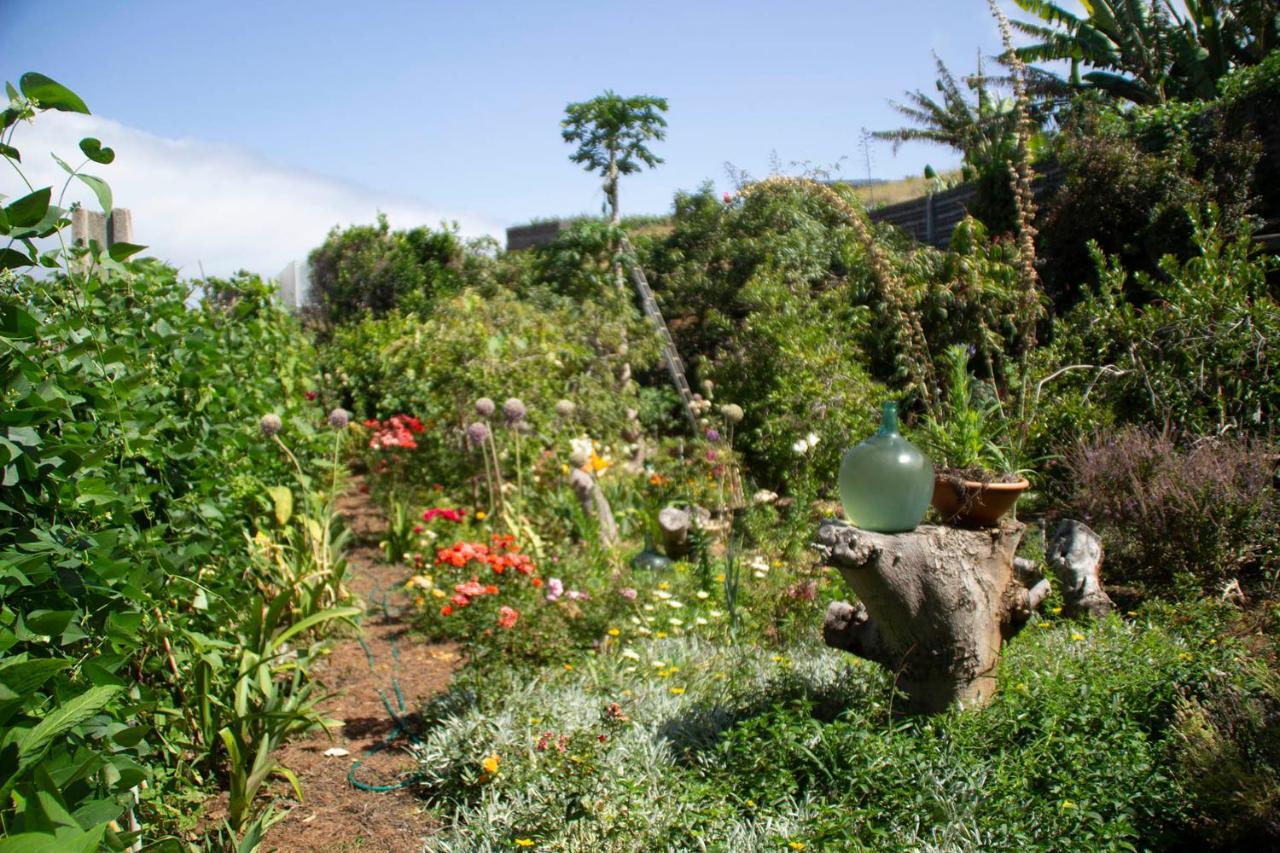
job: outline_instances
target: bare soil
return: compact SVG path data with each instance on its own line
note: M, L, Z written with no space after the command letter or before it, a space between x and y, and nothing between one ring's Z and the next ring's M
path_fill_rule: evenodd
M281 748L276 757L299 777L305 799L299 803L288 784L276 786L277 807L290 809L288 816L269 831L263 849L283 851L404 851L418 849L436 824L411 787L383 793L361 791L347 781L353 762L361 761L356 777L367 784L389 784L411 776L416 766L402 741L372 754L365 752L381 743L394 727L378 693L380 689L396 708L392 685L393 674L398 678L409 713L415 713L424 699L444 689L460 659L456 647L423 643L408 633L411 601L402 587L408 570L382 562L376 544L386 523L366 495L360 493L358 480L355 489L339 501L339 508L353 530L358 544L349 552L350 586L366 603L368 610L362 622L364 640L373 657L373 667L355 635L338 641L326 659L315 666L312 674L333 694L319 705L322 714L343 724ZM334 747L349 751L347 755L324 755ZM393 643L399 649L398 665L392 655ZM386 591L385 613L381 602Z

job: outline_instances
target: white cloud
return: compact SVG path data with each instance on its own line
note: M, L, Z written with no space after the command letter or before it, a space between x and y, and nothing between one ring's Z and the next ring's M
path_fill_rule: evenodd
M148 245L147 254L176 265L188 276L228 274L241 268L273 277L291 260L302 258L322 241L331 227L373 222L379 210L387 215L392 227L437 226L443 220L458 220L463 236L502 235L500 226L478 215L440 209L417 199L366 190L341 180L278 166L241 148L193 140L164 138L102 117L50 112L38 115L35 123L19 127L13 144L22 151L24 171L34 186L54 185L55 198L66 176L48 154L53 152L74 165L82 161L77 142L85 136L94 136L116 151L116 161L104 167L92 163L84 170L108 180L114 194L114 206L132 210L135 241ZM89 209L100 209L90 189L77 181L67 192L63 206L79 200ZM0 192L14 197L27 191L10 169L0 174Z

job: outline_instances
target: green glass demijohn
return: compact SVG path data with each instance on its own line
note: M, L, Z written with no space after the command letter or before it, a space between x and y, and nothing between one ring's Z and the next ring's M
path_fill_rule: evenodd
M931 502L935 479L933 466L923 453L899 433L896 402L885 402L878 432L847 451L840 465L838 483L841 500L850 524L866 530L889 533L910 531L919 524Z

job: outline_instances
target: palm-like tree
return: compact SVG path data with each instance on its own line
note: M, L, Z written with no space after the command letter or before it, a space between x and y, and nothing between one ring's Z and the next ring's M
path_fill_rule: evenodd
M907 141L925 141L946 145L960 151L964 157L962 172L967 181L993 167L1003 168L1012 156L1015 146L1017 117L1012 99L989 90L980 56L977 73L960 83L942 60L935 55L938 76L935 85L941 96L940 101L918 90L906 93L906 102L890 102L899 113L914 122L914 126L875 132L872 137L892 141L895 149Z
M1037 21L1011 21L1014 27L1037 41L1018 49L1017 54L1026 62L1065 60L1071 63L1070 83L1099 89L1117 98L1144 105L1174 100L1212 99L1216 94L1217 81L1234 67L1256 63L1280 42L1280 0L1080 0L1086 14L1079 16L1048 0L1013 0L1019 8L1035 16Z

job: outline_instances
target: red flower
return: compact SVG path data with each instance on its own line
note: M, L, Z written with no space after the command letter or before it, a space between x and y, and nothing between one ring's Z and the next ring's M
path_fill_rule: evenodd
M315 401L318 397L318 393L314 391L304 391L304 396L307 401Z
M492 595L498 594L499 590L497 586L491 584L486 586L484 590L485 594Z
M465 595L461 593L457 593L449 599L451 602L459 607L465 607L470 603L470 599Z
M536 588L542 587L543 583L542 578L534 577L531 580L531 585Z
M507 606L501 606L497 621L500 628L509 629L515 625L519 617L519 612L514 608Z
M442 607L440 611L441 615L446 617L450 615L453 611L453 607L447 604Z
M439 518L443 518L452 522L459 523L463 521L465 517L465 511L460 509L433 508L424 511L422 515L423 520L429 522Z

